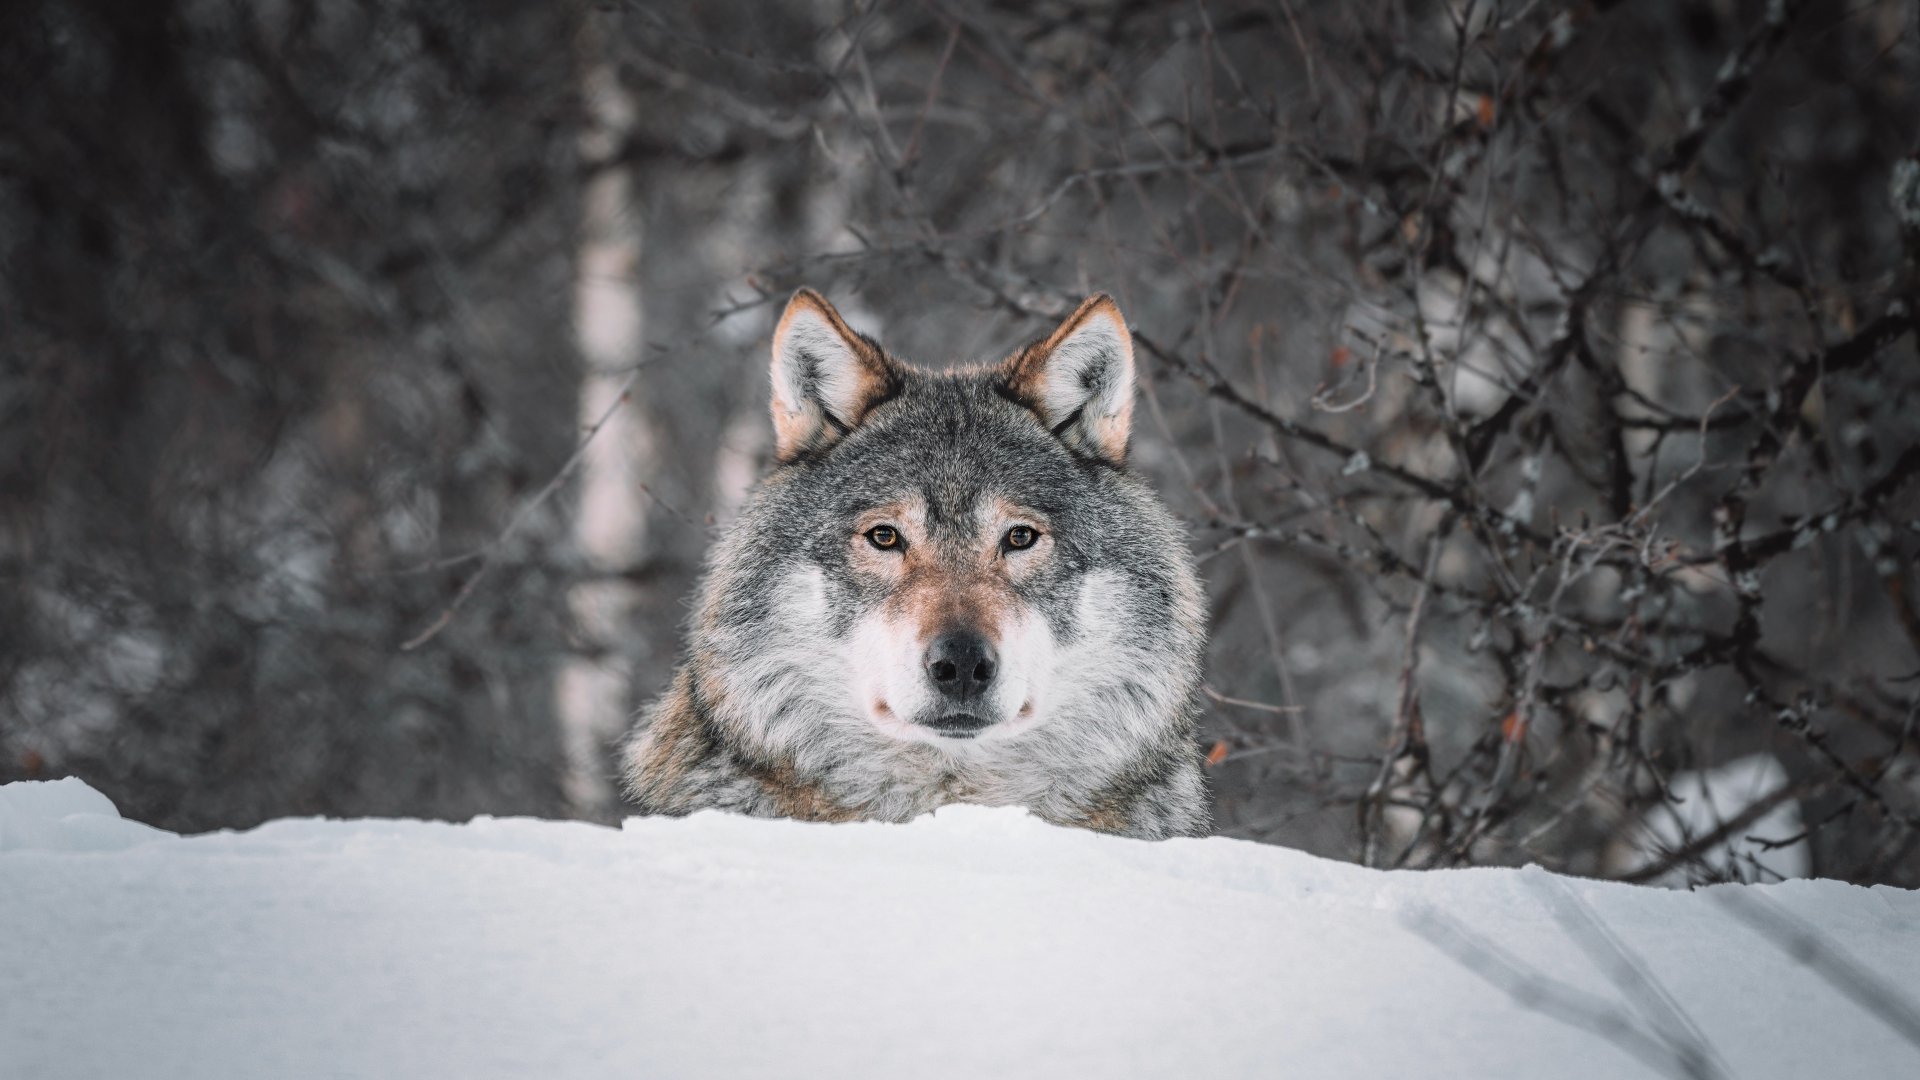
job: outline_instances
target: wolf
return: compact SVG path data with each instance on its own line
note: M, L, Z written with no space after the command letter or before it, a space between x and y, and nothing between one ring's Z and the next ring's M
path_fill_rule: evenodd
M820 821L907 820L947 803L1023 806L1048 822L1143 838L1206 835L1210 826L1209 797L1195 736L1205 625L1202 592L1181 526L1127 462L1135 379L1132 335L1109 296L1089 297L1053 332L997 363L937 373L910 368L848 324L821 294L802 288L790 300L773 334L770 373L775 462L711 551L697 594L686 652L667 693L645 712L623 752L627 793L642 812L679 816L704 807Z

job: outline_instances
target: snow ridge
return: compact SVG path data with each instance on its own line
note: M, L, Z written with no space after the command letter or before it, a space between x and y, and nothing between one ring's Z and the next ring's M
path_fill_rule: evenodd
M1017 810L951 807L909 824L819 825L708 814L629 820L618 830L578 823L484 818L469 822L278 820L248 832L181 837L119 818L104 795L70 780L0 786L0 925L9 928L8 963L0 966L0 1075L10 1077L1220 1076L1621 1077L1677 1072L1658 1046L1695 1047L1710 1074L1763 1077L1920 1075L1920 1050L1734 912L1729 895L1819 933L1823 945L1869 978L1914 993L1920 966L1920 893L1813 880L1679 892L1565 878L1538 869L1382 872L1226 838L1145 843L1050 826ZM1560 994L1626 1021L1655 1051L1548 1015Z

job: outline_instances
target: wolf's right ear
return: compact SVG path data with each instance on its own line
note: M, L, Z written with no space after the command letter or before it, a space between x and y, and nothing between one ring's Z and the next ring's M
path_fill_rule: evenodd
M859 424L874 407L899 392L902 371L873 340L852 330L824 297L804 287L792 296L773 335L771 368L772 418L776 435L776 456L782 463L833 444Z

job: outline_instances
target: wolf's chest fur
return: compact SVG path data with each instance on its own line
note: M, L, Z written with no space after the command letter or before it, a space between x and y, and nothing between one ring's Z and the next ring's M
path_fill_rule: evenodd
M1124 467L1133 385L1130 337L1110 299L1090 299L1057 331L995 367L934 376L905 367L848 327L822 298L803 290L776 330L771 380L779 462L710 556L685 659L668 694L650 710L626 753L629 792L644 811L677 814L705 807L816 820L904 820L949 802L1024 806L1051 821L1146 837L1205 833L1209 814L1192 727L1204 634L1199 588L1179 528L1154 495Z

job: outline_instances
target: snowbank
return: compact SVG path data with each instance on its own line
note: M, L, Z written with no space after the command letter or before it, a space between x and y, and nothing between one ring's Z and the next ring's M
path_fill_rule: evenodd
M1742 1077L1920 1076L1920 1049L1781 948L1754 920L1818 929L1826 962L1913 993L1920 982L1920 893L1816 881L1677 892L1566 879L1533 869L1390 874L1223 838L1151 844L1050 827L1017 811L953 807L910 825L818 825L718 816L629 820L623 829L517 819L470 822L281 820L246 833L183 838L120 820L103 796L68 781L0 787L0 1074L10 1078L115 1077L872 1076L1603 1077L1656 1075L1693 1052L1707 1070Z

